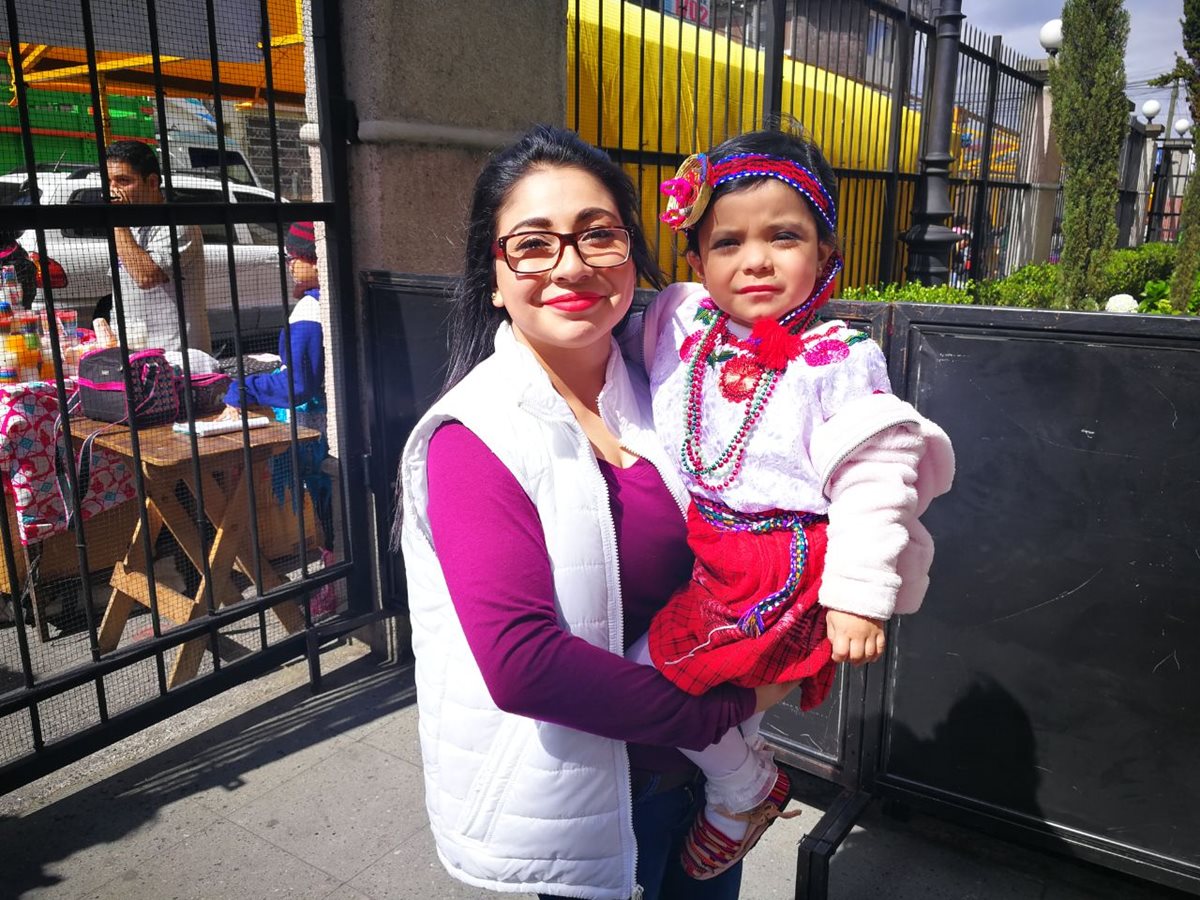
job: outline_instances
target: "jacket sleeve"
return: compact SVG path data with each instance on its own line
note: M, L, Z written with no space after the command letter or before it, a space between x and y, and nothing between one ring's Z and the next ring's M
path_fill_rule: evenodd
M934 498L950 490L954 474L954 453L946 433L906 403L891 395L879 394L855 400L814 432L812 459L822 477L825 494L830 498L828 544L819 602L824 606L874 618L886 618L895 613L910 613L919 609L928 585L933 553L932 537L918 520Z
M515 478L475 434L458 422L440 427L431 440L427 460L429 520L433 544L468 643L495 704L504 711L562 725L609 738L644 744L701 749L753 712L754 692L724 685L698 698L675 687L652 667L638 665L569 633L563 628L556 611L551 565L538 512Z
M323 332L321 324L315 321L300 321L289 324L290 342L290 367L272 373L246 376L245 383L247 405L285 408L289 406L288 385L288 371L292 373L295 402L297 406L307 402L321 391L321 361L323 353ZM227 391L225 403L230 406L240 406L240 393L236 378Z
M898 424L864 443L838 468L829 484L830 507L825 563L818 600L825 607L877 619L887 619L893 614L900 585L897 563L909 540L909 524L916 519L917 493L915 487L917 464L921 446L919 434L909 427Z

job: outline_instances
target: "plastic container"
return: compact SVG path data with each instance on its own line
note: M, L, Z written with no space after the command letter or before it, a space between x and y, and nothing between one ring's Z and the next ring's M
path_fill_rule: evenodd
M17 360L17 355L7 350L0 350L0 385L14 384L19 382Z
M0 295L9 305L10 311L22 308L23 303L23 289L17 278L15 267L7 264L0 269Z

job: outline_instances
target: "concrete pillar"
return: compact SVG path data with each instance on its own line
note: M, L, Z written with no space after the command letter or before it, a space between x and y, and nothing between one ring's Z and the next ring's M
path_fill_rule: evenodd
M1028 159L1029 170L1025 177L1031 184L1028 223L1028 234L1029 262L1046 262L1050 256L1058 191L1061 185L1062 159L1051 128L1052 100L1048 82L1048 67L1054 63L1050 60L1041 60L1042 71L1038 73L1044 80L1042 91L1035 100L1035 109L1029 137L1035 142Z
M375 269L417 274L455 274L461 271L466 220L472 186L488 155L534 123L565 124L567 0L509 0L502 4L480 4L471 0L344 0L340 5L347 115L357 120L349 153L349 199L352 227L350 251L356 272ZM407 621L389 620L355 634L384 659L401 659L410 655ZM308 137L313 141L318 127L311 54L311 23L306 21ZM326 383L330 399L330 446L337 447L336 384ZM361 564L371 564L376 545L359 549ZM333 336L326 321L326 358L331 358ZM312 147L313 172L320 172L320 148ZM361 303L362 297L343 297L338 303ZM319 178L314 178L314 199L320 199ZM318 248L323 248L323 229L318 228ZM343 347L342 352L361 353L362 348Z
M359 141L350 151L351 202L355 221L354 256L357 269L384 269L412 273L453 274L461 269L463 230L471 187L488 152L537 121L563 125L566 111L566 0L510 0L501 4L481 4L467 0L349 0L343 4L342 26L347 96L356 108Z

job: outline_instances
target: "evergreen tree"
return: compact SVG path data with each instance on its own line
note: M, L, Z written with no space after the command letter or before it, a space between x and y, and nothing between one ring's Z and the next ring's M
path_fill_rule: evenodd
M1200 272L1200 177L1193 171L1184 194L1178 228L1178 249L1176 266L1171 283L1171 303L1174 310L1186 311ZM1200 122L1200 0L1183 0L1184 17L1181 21L1186 60L1177 56L1174 70L1149 82L1160 87L1179 79L1185 87L1192 123ZM1168 122L1166 126L1169 130L1174 123Z
M1050 82L1053 99L1052 124L1064 163L1063 247L1060 263L1065 305L1072 309L1095 308L1096 301L1102 301L1104 265L1117 244L1116 211L1118 196L1118 163L1121 144L1128 126L1128 102L1124 92L1125 77L1124 58L1130 19L1120 0L1065 0L1062 13L1063 44L1055 65L1050 68Z

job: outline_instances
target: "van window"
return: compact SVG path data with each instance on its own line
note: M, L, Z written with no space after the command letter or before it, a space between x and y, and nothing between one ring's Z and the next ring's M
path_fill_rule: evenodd
M207 203L222 204L227 202L220 190L197 188L186 188L176 187L174 192L178 203ZM200 227L205 245L224 245L228 243L224 223L203 223ZM235 227L232 234L233 243L238 244L238 235Z
M72 192L68 200L68 204L85 204L92 205L104 203L103 190L97 187L90 187L76 190ZM69 238L107 238L107 229L103 227L93 226L69 228L62 229L62 234Z
M190 168L193 171L220 179L221 157L217 147L200 147L191 146L187 147ZM241 153L227 148L224 155L229 181L245 185L256 185L256 181L249 167Z
M253 244L260 245L279 246L279 232L277 226L272 223L247 223L247 227L250 233ZM271 196L245 191L234 190L234 195L238 203L270 203L275 199Z

